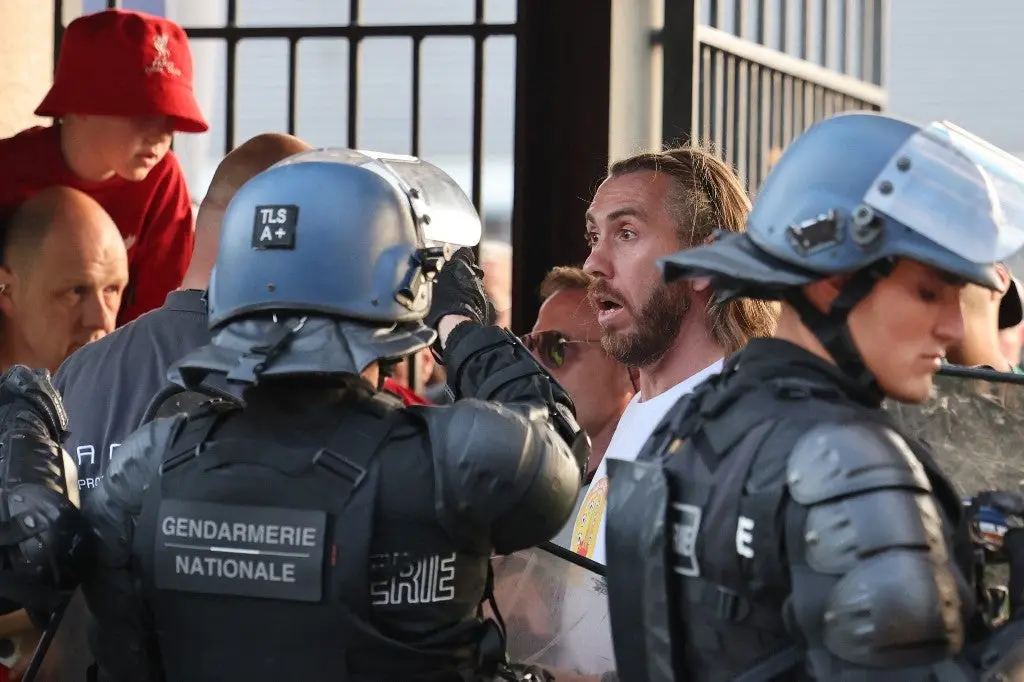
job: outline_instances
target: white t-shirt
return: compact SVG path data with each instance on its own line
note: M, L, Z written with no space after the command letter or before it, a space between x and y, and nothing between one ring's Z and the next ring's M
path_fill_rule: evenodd
M596 471L574 523L569 549L600 563L605 564L605 512L608 484L606 460L610 457L630 461L635 460L643 446L668 411L680 398L689 393L707 378L721 371L724 362L720 360L650 400L643 400L639 393L634 396L620 418L605 455Z

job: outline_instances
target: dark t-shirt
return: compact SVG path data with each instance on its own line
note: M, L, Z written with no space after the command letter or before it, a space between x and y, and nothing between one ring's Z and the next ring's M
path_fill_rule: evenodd
M62 396L69 420L71 434L65 444L66 450L78 466L78 487L83 496L96 486L106 470L112 454L125 438L137 429L146 409L154 396L168 384L166 376L170 366L186 354L210 342L203 290L171 291L163 305L108 335L79 349L61 364L53 383Z

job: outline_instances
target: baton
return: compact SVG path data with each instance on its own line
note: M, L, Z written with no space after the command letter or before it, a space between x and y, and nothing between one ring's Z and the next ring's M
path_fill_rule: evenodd
M51 615L46 627L43 632L22 678L22 682L34 682L47 652L50 647L73 595L67 597L59 604Z
M982 380L997 383L1024 385L1024 375L1007 372L1001 372L990 368L978 367L967 367L956 365L943 365L935 374L964 379Z

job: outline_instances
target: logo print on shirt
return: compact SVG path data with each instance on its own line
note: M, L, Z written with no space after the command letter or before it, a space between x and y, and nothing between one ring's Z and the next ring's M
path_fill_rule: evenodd
M597 539L605 509L607 497L608 479L606 475L593 483L586 496L575 523L571 543L572 551L588 558L593 558Z
M153 39L153 45L157 53L152 62L146 69L146 74L161 73L182 77L182 73L173 62L170 50L168 46L169 36L163 35L156 35Z

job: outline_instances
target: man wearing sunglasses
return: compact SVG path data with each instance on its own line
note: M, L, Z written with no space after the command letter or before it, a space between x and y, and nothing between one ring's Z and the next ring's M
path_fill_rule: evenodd
M741 348L751 336L772 334L778 308L762 301L740 300L717 303L707 281L663 284L655 261L677 250L695 247L711 239L716 230L743 231L750 203L742 184L729 167L710 151L690 146L658 153L643 153L611 165L586 214L586 238L591 250L583 269L594 278L589 294L596 307L603 347L621 363L638 369L638 392L624 411L577 516L570 548L598 562L605 563L605 507L608 483L606 463L609 458L632 460L670 407L703 380L719 371L723 357Z
M586 293L594 279L580 268L559 266L549 272L540 286L542 303L532 332L523 337L524 343L567 391L576 405L579 423L591 438L592 446L585 482L589 482L602 459L622 414L635 392L628 368L606 352L601 345L601 329L598 324L596 310Z

